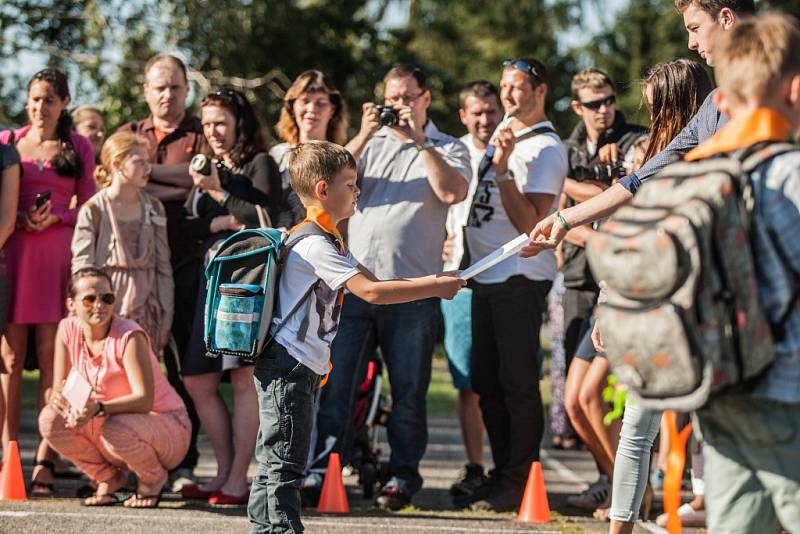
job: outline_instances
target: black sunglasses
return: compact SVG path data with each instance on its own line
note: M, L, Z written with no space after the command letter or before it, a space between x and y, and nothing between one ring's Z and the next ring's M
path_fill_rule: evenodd
M614 104L616 100L616 95L611 95L604 99L588 102L580 102L581 106L591 110L596 111L600 109L603 105L610 106Z
M228 89L223 89L217 91L209 96L216 97L220 97L228 100L233 102L238 109L242 109L244 107L243 96L239 93L235 91Z
M518 60L510 59L506 59L502 64L502 68L514 68L522 71L531 76L538 81L540 78L539 74L535 68L535 67L523 60L517 59Z
M113 305L115 302L115 295L112 293L106 293L101 295L89 294L82 297L81 301L85 309L89 309L93 306L98 299L103 303L107 305Z

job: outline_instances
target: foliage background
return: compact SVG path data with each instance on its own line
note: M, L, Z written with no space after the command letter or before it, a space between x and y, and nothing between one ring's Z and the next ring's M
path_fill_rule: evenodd
M533 56L547 64L550 79L549 114L564 137L577 122L569 108L569 81L574 73L587 65L606 69L618 85L620 108L632 119L646 123L638 81L653 64L678 57L699 57L686 48L686 33L671 0L629 0L610 24L587 20L607 5L604 0L148 0L133 2L122 0L5 0L0 6L0 122L9 125L25 123L24 102L26 80L20 73L20 64L35 56L70 73L74 104L95 102L104 110L109 128L148 114L141 92L143 64L157 51L179 52L190 65L194 103L207 92L226 85L244 89L271 134L280 109L282 96L292 79L307 68L320 68L329 74L345 96L350 110L352 131L357 128L362 102L376 99L384 72L398 61L418 64L429 74L434 95L431 115L441 128L454 134L464 132L456 114L458 89L465 81L482 78L497 83L500 63L508 57ZM776 7L800 16L800 3L796 0L760 0L759 8ZM569 46L567 36L586 35L592 26L595 36L587 43ZM402 25L386 25L387 12L404 13Z

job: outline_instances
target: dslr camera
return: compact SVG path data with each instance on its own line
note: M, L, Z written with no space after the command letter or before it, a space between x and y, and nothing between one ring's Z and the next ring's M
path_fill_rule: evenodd
M621 162L619 161L610 164L599 164L584 166L575 166L570 169L569 177L580 182L588 180L592 180L611 184L612 180L625 176L627 173Z
M190 163L190 168L194 171L207 176L211 175L211 164L216 165L220 182L223 188L230 182L231 174L228 168L218 161L214 160L203 154L196 154L192 159Z
M377 109L379 114L379 121L382 126L394 126L398 125L399 121L399 117L398 112L394 108L389 106L377 105Z

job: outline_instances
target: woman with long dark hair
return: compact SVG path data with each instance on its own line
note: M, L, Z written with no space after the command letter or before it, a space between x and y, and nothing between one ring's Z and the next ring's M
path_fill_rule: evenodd
M699 63L685 58L658 64L651 69L643 81L643 90L651 118L648 146L645 152L644 161L662 151L693 117L706 97L713 90L713 85L707 73ZM609 533L632 533L645 492L650 463L651 449L661 421L661 412L644 410L634 404L626 403L614 467L612 504L609 515L611 522Z
M214 154L215 163L210 166L210 175L191 171L195 185L187 200L181 232L185 235L202 241L206 259L212 254L214 245L242 227L257 227L277 220L282 194L281 177L277 166L268 152L268 147L252 107L243 94L234 90L222 90L207 96L201 104L201 119L206 139ZM203 312L206 293L201 289L196 306L195 317L187 353L182 356L182 372L186 387L194 401L200 420L208 435L218 463L217 476L205 484L186 487L181 491L185 498L203 499L212 504L244 504L248 499L247 469L254 452L257 429L258 408L252 366L233 356L207 357L203 333L204 327ZM231 416L218 388L224 372L228 374L232 385L235 407Z
M64 315L65 290L70 273L70 243L79 207L96 192L93 179L94 157L91 144L83 137L72 131L72 120L67 108L71 98L67 78L59 69L47 68L36 73L28 83L26 108L29 124L12 132L0 132L0 143L14 143L21 158L22 171L15 231L6 243L10 294L7 324L3 335L2 356L7 372L1 376L6 403L4 446L11 440L17 440L20 414L22 369L26 353L29 329L34 328L39 370L39 406L43 405L45 391L52 386L54 341L58 322ZM32 475L31 494L45 496L52 494L53 466L46 443L42 442L37 453L37 465ZM69 207L73 196L77 196L77 207Z

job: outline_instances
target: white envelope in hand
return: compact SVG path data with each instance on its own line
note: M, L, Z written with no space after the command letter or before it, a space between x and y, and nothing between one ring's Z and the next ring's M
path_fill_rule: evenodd
M92 386L83 376L74 369L72 369L67 378L62 391L62 395L69 402L73 412L77 414L82 412L92 392Z

